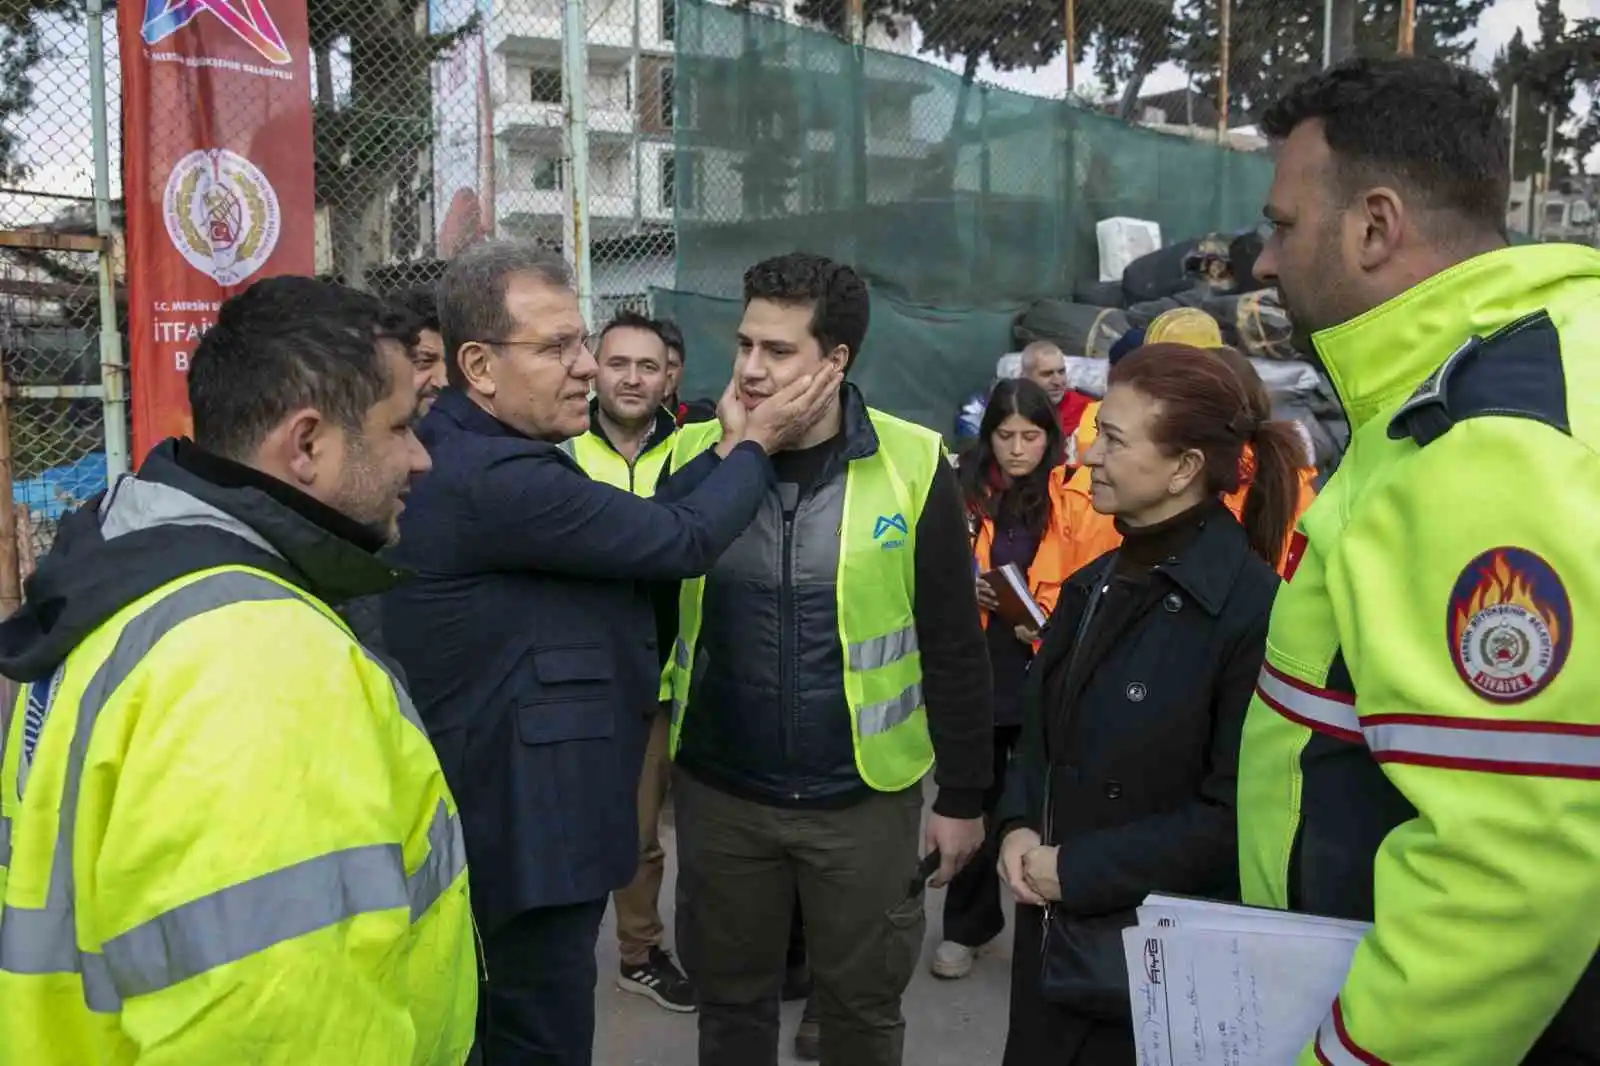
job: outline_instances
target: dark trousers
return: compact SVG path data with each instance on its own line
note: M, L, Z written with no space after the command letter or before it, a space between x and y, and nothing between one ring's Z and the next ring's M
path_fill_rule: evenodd
M1005 919L1001 898L1002 887L997 869L999 843L994 824L994 815L1004 791L1007 767L1020 733L1020 726L999 726L995 731L993 784L983 799L986 833L983 846L969 863L960 870L949 884L943 910L943 939L974 948L990 942L1004 930Z
M480 1029L483 1036L483 1066L591 1066L595 1030L596 944L607 901L603 898L594 902L528 910L485 938L483 945L488 982L482 999Z
M712 789L680 770L674 776L680 872L677 944L699 998L699 1066L776 1066L780 1000L798 890L821 1037L823 1066L901 1066L904 1036L901 998L920 956L925 925L921 886L916 884L922 790L875 795L842 810L794 810L761 805Z
M1136 1066L1137 1056L1130 1023L1114 1023L1081 1014L1062 1004L1044 1000L1041 985L1042 910L1035 906L1017 905L1008 1030L1002 1066Z

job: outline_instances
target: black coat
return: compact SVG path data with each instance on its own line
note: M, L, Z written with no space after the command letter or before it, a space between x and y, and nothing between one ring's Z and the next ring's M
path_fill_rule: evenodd
M1088 642L1100 651L1065 676L1080 620L1104 558L1075 573L1065 585L1024 689L1024 728L999 814L1006 831L1023 825L1039 830L1047 802L1051 805L1052 843L1058 844L1063 919L1121 913L1131 925L1134 909L1153 891L1231 900L1238 899L1235 788L1241 729L1264 656L1266 629L1278 578L1271 567L1250 552L1243 529L1218 506L1184 547L1156 567L1119 632L1096 631ZM1024 946L1019 932L1019 966L1013 980L1013 1033L1006 1063L1071 1062L1093 1024L1039 998L1037 942ZM1037 915L1023 914L1018 923L1037 939Z
M474 907L485 935L527 909L594 901L630 881L637 866L636 796L649 722L657 703L660 661L649 582L678 580L704 572L753 517L771 482L771 463L756 445L741 445L724 461L709 452L677 473L679 503L659 503L592 481L555 445L527 439L498 422L456 390L445 390L420 428L434 468L414 485L402 516L395 560L416 573L383 599L383 642L402 666L462 814Z

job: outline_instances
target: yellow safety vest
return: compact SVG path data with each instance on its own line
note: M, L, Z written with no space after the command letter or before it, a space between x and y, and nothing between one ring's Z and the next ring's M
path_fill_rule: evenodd
M477 973L461 825L436 756L405 691L357 642L331 608L263 571L230 565L185 575L125 606L77 645L53 677L22 688L0 771L0 1066L119 1066L144 1062L460 1066L475 1035Z
M945 462L943 443L936 433L875 410L867 411L880 444L874 455L848 463L836 586L840 635L845 661L844 688L851 715L856 765L864 783L879 791L901 791L918 781L932 765L934 756L922 693L922 673L913 612L915 533L938 463ZM683 581L680 594L679 634L666 673L673 709L671 752L675 757L688 707L705 578ZM676 471L720 439L721 425L707 422L679 430L670 468Z
M664 438L640 454L631 464L595 431L591 430L572 440L570 453L579 466L593 479L642 497L651 497L672 453L675 434Z

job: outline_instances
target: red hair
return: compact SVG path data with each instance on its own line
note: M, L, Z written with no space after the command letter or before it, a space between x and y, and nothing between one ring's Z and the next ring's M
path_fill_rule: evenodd
M1270 408L1264 405L1266 395L1257 378L1253 389L1220 354L1182 344L1163 343L1143 346L1113 365L1108 376L1108 386L1128 386L1160 406L1150 431L1153 442L1170 456L1196 449L1205 459L1201 476L1207 495L1226 495L1240 489L1245 446L1249 445L1254 454L1253 470L1242 522L1253 552L1276 567L1292 523L1298 494L1298 468L1305 449L1292 423L1270 420Z

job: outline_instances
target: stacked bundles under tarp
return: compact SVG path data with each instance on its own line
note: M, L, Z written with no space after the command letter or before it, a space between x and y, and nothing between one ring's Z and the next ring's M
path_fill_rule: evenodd
M1311 436L1318 466L1329 471L1348 441L1348 426L1327 382L1293 347L1292 324L1275 288L1258 288L1252 276L1262 240L1254 231L1233 235L1216 233L1172 244L1126 263L1120 278L1081 289L1073 299L1040 299L1021 311L1013 323L1013 339L1019 348L1038 339L1056 343L1069 358L1068 377L1072 388L1098 396L1104 392L1105 361L1111 348L1128 329L1144 329L1161 313L1179 307L1199 307L1218 322L1223 341L1250 357L1272 396L1275 417L1299 421Z

